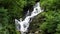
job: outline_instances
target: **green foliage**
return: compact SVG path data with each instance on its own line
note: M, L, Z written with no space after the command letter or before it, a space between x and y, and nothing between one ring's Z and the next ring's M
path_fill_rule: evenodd
M0 34L10 34L6 32L8 32L9 31L5 28L8 26L8 17L7 12L8 14L7 9L1 8L0 9Z
M33 21L30 26L32 25L33 26L29 28L33 28L32 29L35 33L37 30L40 31L40 34L60 34L60 6L59 8L60 4L60 0L46 0L48 1L44 0L41 0L40 2L41 6L44 10L44 12L43 12L36 17ZM38 27L39 25L39 29ZM37 26L37 24L38 24L38 25Z
M43 11L46 11L41 14L46 17L44 19L46 20L43 22L42 23L40 26L40 30L44 31L41 33L46 34L59 34L60 32L59 26L60 27L59 25L60 21L60 9L59 11L60 7L59 9L60 3L59 1L60 1L60 0L47 0L48 1L44 0L41 0L41 4L42 8L46 9Z
M30 1L26 0L0 0L0 34L20 34L20 32L16 31L15 26L15 24L14 19L18 19L22 17L23 17L24 13L23 15L24 9L24 7L26 7L30 5L30 6L33 5L34 5L35 1L36 0L28 0Z
M43 12L37 16L37 17L33 19L32 23L30 25L30 29L31 27L30 32L32 32L40 31L39 34L41 33L42 34L60 34L60 0L46 0L48 1L44 0L40 0L41 7L44 9L44 12ZM23 17L24 14L22 13L26 11L23 9L29 7L27 8L32 8L30 7L34 5L36 0L0 0L0 34L20 34L20 32L16 31L15 26L14 18L15 20L15 18L18 19L22 17Z

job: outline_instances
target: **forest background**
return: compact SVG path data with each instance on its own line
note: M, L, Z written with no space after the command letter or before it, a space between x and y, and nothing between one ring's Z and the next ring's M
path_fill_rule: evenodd
M38 34L60 34L60 0L41 0L39 1L42 9L44 9L44 12L41 13L34 18L30 25L30 31L28 32L32 32L36 33L34 32L39 31ZM23 18L25 13L23 12L25 12L29 9L34 5L35 5L36 1L37 0L0 0L0 34L19 34L21 33L17 31L15 25L14 19L16 19Z

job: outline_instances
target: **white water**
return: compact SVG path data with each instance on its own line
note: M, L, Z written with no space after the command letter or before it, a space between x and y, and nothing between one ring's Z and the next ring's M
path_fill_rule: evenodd
M29 25L31 20L30 19L34 18L34 17L43 11L42 9L41 11L40 3L38 2L33 6L34 8L30 16L28 16L29 12L29 10L28 10L25 20L24 18L23 22L21 17L19 22L17 19L15 19L16 29L22 33L20 34L27 34L24 32L28 32Z

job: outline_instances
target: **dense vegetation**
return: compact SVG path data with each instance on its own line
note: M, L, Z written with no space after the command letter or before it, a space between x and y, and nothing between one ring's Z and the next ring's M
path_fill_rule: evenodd
M38 34L60 34L60 0L46 0L48 1L44 0L40 0L40 3L43 10L44 8L44 12L41 13L35 17L30 25L30 31L28 32L32 32ZM16 31L15 26L14 18L15 20L15 18L18 19L22 17L23 17L25 11L26 12L29 8L30 10L31 6L33 6L36 2L35 1L37 0L0 0L0 34L20 34L20 32Z

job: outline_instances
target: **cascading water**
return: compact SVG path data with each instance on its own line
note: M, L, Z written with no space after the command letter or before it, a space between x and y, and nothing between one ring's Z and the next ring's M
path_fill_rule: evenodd
M34 7L32 13L31 11L31 15L27 15L29 14L29 10L28 10L25 20L24 18L23 22L21 17L19 22L16 18L15 21L15 22L17 30L21 32L21 34L27 34L24 32L28 32L29 25L31 20L30 19L34 18L34 17L43 11L42 9L41 11L40 3L38 2L32 7Z

